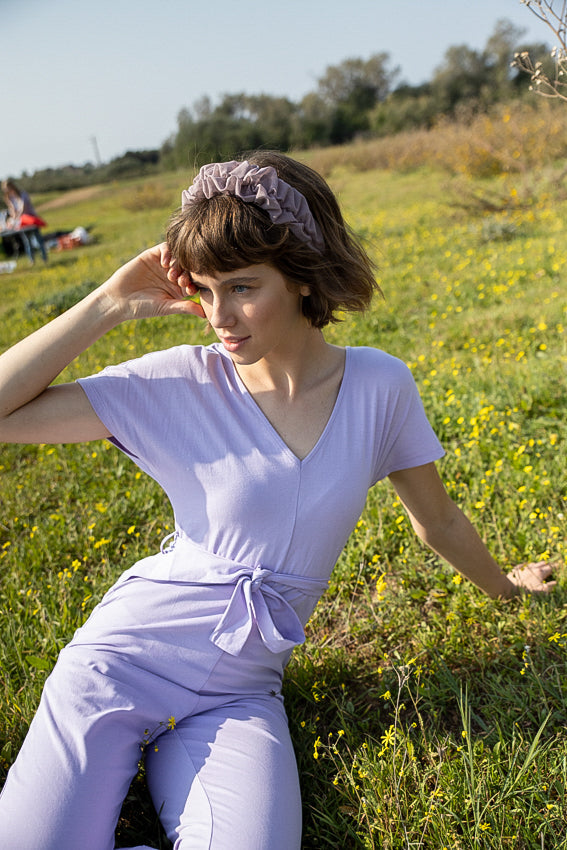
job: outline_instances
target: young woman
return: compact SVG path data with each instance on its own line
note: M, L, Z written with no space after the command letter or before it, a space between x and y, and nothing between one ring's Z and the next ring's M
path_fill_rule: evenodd
M183 209L172 218L165 245L146 250L73 308L9 350L0 359L0 439L9 442L73 442L108 439L162 485L174 508L176 531L160 553L138 562L119 579L65 648L45 686L41 704L0 798L0 846L17 850L110 850L121 805L137 766L145 729L165 729L146 759L149 787L164 827L178 850L298 850L301 836L301 809L297 772L281 694L282 671L294 646L303 640L303 628L364 505L368 488L389 475L419 537L492 597L549 589L548 568L539 564L504 575L442 485L433 464L444 453L427 420L410 373L402 362L374 348L345 349L327 343L321 330L341 310L364 310L376 287L369 260L347 230L333 194L317 173L282 155L262 151L245 161L206 165L183 196ZM71 384L49 385L66 365L103 334L123 321L177 313L205 318L220 341L208 346L181 346L142 357Z

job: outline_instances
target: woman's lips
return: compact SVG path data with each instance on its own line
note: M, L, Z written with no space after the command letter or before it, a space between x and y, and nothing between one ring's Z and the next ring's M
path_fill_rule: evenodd
M232 353L236 352L250 339L249 335L244 337L222 337L221 341L226 350Z

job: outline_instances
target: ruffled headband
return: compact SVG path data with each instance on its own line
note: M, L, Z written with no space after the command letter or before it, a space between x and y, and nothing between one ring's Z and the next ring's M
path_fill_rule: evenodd
M185 209L200 200L209 199L218 195L231 195L266 210L272 222L277 224L286 223L297 237L316 251L320 252L324 251L324 241L320 230L312 215L305 196L277 176L276 169L270 166L262 167L247 162L230 161L223 163L214 163L203 166L189 188L182 193L182 208Z

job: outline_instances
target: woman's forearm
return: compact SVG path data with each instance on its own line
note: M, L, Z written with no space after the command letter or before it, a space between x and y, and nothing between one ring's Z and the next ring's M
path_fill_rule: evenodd
M0 419L5 418L43 392L71 361L108 331L120 323L113 301L99 288L69 310L18 343L0 356Z
M442 526L432 531L421 528L415 528L418 535L429 547L492 598L508 598L518 594L518 588L503 572L470 522L455 504L447 522Z

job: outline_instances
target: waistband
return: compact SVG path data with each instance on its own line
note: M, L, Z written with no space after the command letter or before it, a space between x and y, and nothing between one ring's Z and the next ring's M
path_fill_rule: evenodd
M179 581L189 585L235 585L225 610L209 639L229 655L238 656L255 625L263 643L271 653L282 653L305 641L304 628L295 610L280 592L286 588L299 590L303 595L318 599L328 586L328 581L272 570L261 565L250 566L211 553L199 547L180 531L176 531L162 542L160 554L142 560L126 572L125 577L139 576L159 581Z

